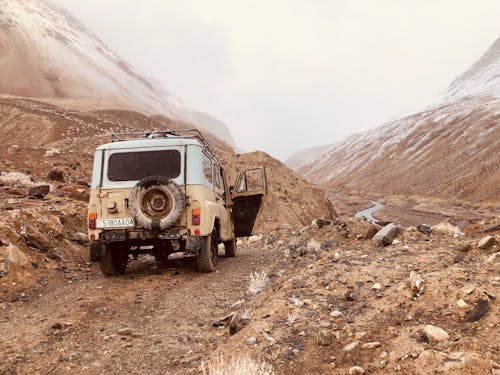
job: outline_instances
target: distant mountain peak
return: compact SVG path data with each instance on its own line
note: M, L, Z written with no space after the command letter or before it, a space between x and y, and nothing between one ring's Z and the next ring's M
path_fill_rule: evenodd
M500 36L487 51L483 54L481 58L477 61L467 70L453 81L450 85L445 95L445 102L454 102L464 98L479 97L487 97L500 98Z
M136 72L132 66L122 59L103 42L63 8L46 0L0 0L0 92L12 95L39 98L64 98L82 100L99 100L108 104L113 108L134 110L150 115L164 115L172 119L188 122L207 130L234 146L229 130L221 121L213 119L208 123L192 121L198 116L181 100L162 87L158 82L148 79Z

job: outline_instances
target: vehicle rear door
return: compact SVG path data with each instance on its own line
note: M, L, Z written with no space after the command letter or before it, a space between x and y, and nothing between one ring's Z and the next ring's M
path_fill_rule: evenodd
M232 210L234 225L235 237L242 237L251 236L259 213L261 209L263 197L267 194L267 181L265 168L261 167L243 171L238 174L235 184L231 192L232 206Z

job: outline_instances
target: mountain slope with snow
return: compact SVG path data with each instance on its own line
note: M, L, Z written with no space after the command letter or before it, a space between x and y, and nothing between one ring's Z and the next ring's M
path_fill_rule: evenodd
M500 200L500 38L472 67L452 82L446 93L442 102L423 111L385 124L381 127L347 137L343 141L329 146L319 155L298 170L312 181L332 188L346 190L360 190L390 194L425 194L448 198L454 197L480 201Z
M44 98L69 98L92 102L99 101L103 107L135 110L150 115L162 114L174 120L189 122L212 132L234 146L234 142L226 126L218 120L214 119L199 118L198 114L156 82L144 78L66 11L46 0L0 0L0 92L17 96Z

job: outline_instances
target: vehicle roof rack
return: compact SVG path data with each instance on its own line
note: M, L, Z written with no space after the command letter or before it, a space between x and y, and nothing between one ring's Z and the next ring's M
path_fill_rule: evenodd
M213 157L220 163L216 153L203 134L197 129L191 129L175 130L167 129L165 130L157 130L137 132L112 133L112 142L116 142L139 139L147 139L170 138L188 138L195 139L202 143L204 147L206 147Z

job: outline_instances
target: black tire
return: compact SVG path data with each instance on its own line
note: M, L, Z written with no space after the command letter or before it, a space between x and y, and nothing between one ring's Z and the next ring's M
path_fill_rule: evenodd
M210 236L204 237L202 247L200 253L197 258L197 268L199 272L211 272L215 271L218 261L218 235L215 227Z
M236 241L236 237L233 237L233 239L228 241L224 241L225 255L227 257L235 257L236 255L237 248Z
M96 242L92 242L90 246L90 261L93 262L97 262L101 259L103 250L103 246L101 242L95 241Z
M120 274L124 274L128 260L128 252L126 249L122 248L117 244L107 244L102 246L102 255L100 261L100 267L101 271L104 275L109 276Z
M185 208L185 196L180 187L168 178L161 176L149 176L139 181L134 187L131 193L130 200L130 207L131 213L138 225L146 229L157 230L167 229L176 223L180 218Z

